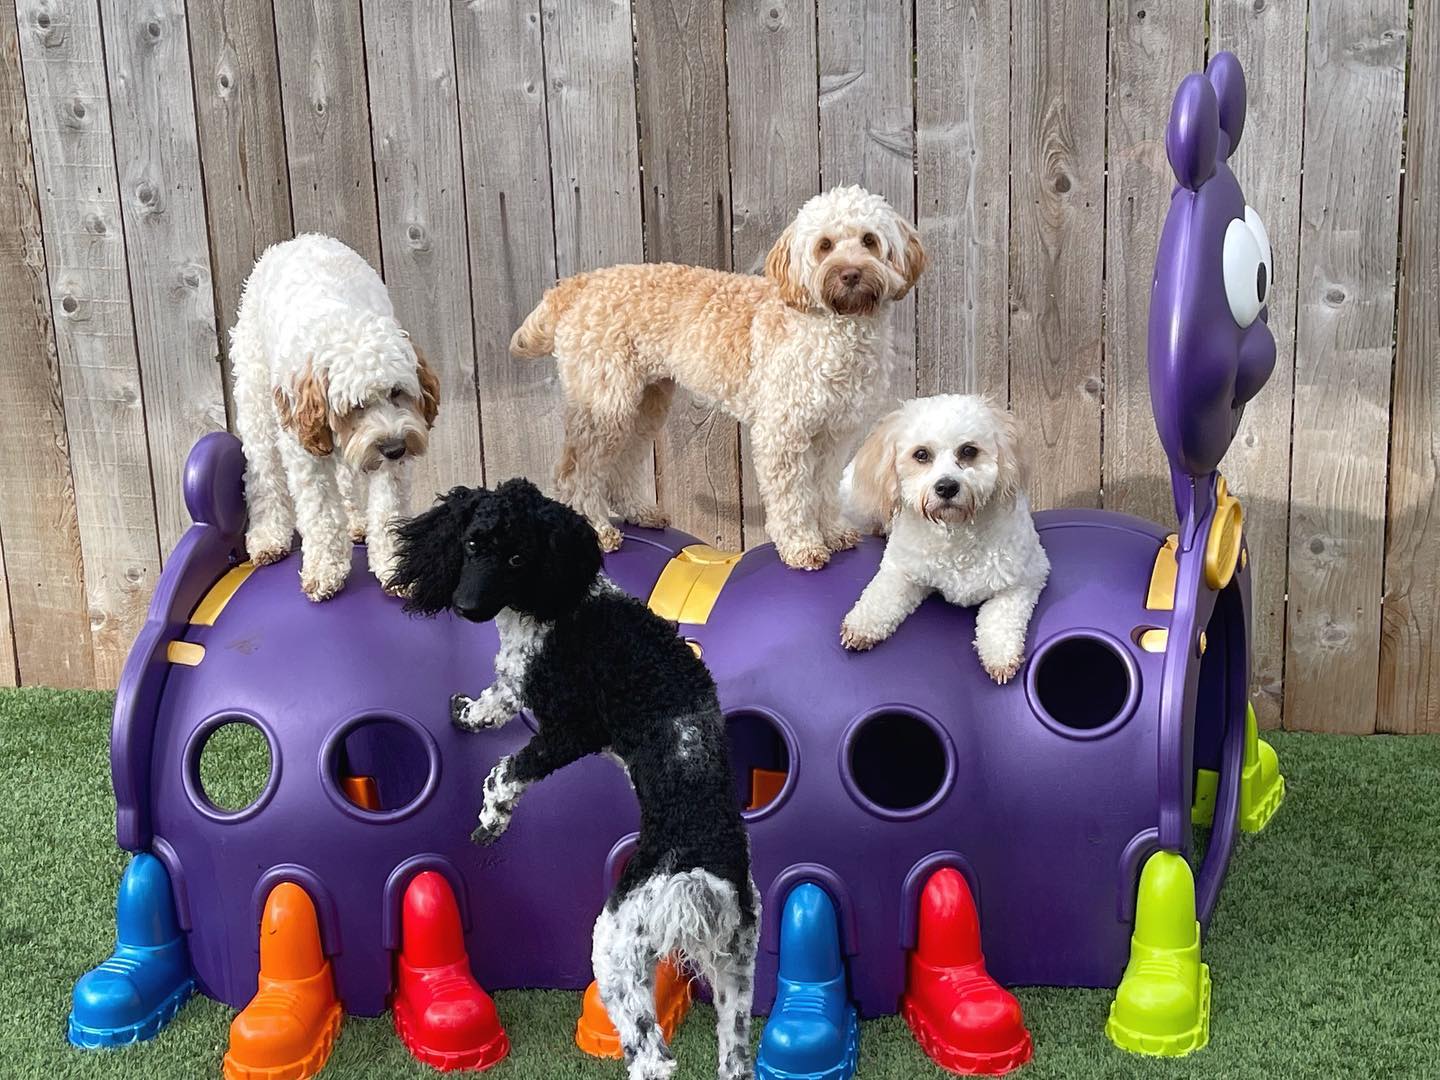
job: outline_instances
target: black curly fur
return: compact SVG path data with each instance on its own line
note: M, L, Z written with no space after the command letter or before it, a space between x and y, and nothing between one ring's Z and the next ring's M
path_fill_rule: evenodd
M754 921L749 882L749 845L739 811L722 715L711 674L669 623L617 588L597 582L603 561L594 530L578 513L544 496L527 480L510 480L495 490L454 488L427 512L398 526L398 569L391 583L408 593L407 610L428 615L447 609L473 621L487 621L506 608L549 623L549 631L524 670L521 698L536 718L540 730L514 758L514 778L528 785L587 755L610 750L625 763L642 811L639 844L609 902L612 908L634 887L654 875L702 868L735 885L745 922Z

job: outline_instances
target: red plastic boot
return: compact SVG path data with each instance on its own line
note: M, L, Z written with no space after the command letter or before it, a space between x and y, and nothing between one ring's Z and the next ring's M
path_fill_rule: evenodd
M947 867L932 875L922 893L916 949L909 958L907 989L902 1000L903 1015L925 1053L941 1067L960 1074L1001 1075L1024 1064L1032 1055L1032 1045L1018 1001L987 974L981 949L978 916L970 890L960 872Z
M471 974L455 897L445 877L431 870L418 875L406 889L402 914L402 947L397 963L397 986L392 1005L397 1035L415 1058L442 1071L488 1068L505 1058L510 1047L493 1002Z

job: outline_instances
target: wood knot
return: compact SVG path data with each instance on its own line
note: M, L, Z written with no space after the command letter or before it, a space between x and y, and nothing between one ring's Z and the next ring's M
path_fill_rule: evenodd
M1324 298L1327 304L1333 307L1337 307L1343 304L1346 299L1346 294L1344 290L1337 286L1333 286L1326 291Z
M1319 555L1324 553L1325 549L1325 544L1323 539L1317 537L1310 541L1309 548L1312 554Z
M98 214L92 213L85 217L83 222L85 231L98 236L102 236L106 234L107 230L107 226L104 220Z
M74 315L79 309L79 303L76 297L72 295L64 295L60 301L60 306L63 312L68 315Z
M1068 193L1071 189L1071 181L1068 176L1062 173L1054 180L1054 191L1059 194L1063 194Z
M162 36L162 26L159 20L152 19L146 23L145 32L152 44L159 41Z
M127 581L131 584L137 584L145 577L143 567L134 566L130 566L126 568L124 575Z

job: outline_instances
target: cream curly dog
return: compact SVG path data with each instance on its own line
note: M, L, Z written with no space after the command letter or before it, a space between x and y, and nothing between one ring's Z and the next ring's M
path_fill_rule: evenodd
M317 602L341 590L350 571L352 543L368 539L369 568L386 585L394 568L395 544L389 525L408 512L409 459L424 454L438 408L440 382L396 319L380 275L358 254L334 238L310 234L271 246L257 261L245 286L230 344L237 426L246 457L247 551L257 566L277 561L289 553L296 527L301 534L301 583L306 596Z
M614 550L622 539L609 514L643 526L664 524L649 491L643 489L643 470L677 384L719 405L749 427L768 528L781 558L793 568L819 569L835 551L853 546L858 536L841 521L837 492L840 475L853 439L885 407L890 378L889 308L912 288L924 267L925 255L916 231L882 198L852 185L810 198L770 250L762 277L670 264L618 266L566 278L549 290L514 335L509 348L518 357L555 356L566 397L565 440L556 474L556 493L590 520L606 550Z
M889 637L932 591L957 605L979 605L974 645L986 672L1001 685L1016 675L1023 661L1030 616L1049 576L1050 565L1035 528L1024 486L1026 473L1019 425L1012 413L977 395L942 395L909 401L879 422L846 472L843 495L847 514L861 527L890 534L878 571L842 623L841 640L846 649L867 650Z

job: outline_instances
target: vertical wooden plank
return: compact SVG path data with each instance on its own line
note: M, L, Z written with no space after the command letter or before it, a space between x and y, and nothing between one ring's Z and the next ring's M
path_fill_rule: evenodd
M818 0L818 30L821 184L827 188L855 183L884 196L900 215L914 221L915 205L914 150L914 55L913 0ZM915 296L912 291L892 312L893 388L898 398L914 397L916 385L915 330ZM916 291L928 284L923 278Z
M1300 257L1290 538L1290 599L1284 709L1286 727L1361 733L1373 731L1376 723L1385 502L1395 290L1397 219L1406 42L1406 0L1312 0L1309 17L1303 190L1300 214Z
M188 7L197 116L220 338L224 388L229 409L230 379L228 360L229 330L233 325L243 284L253 264L265 248L292 235L292 225L272 0L208 0Z
M102 0L101 6L115 148L138 351L144 390L144 410L162 556L172 549L191 522L183 500L181 477L188 452L201 435L227 426L218 349L184 5L183 0L153 0L142 7L120 0Z
M1412 16L1413 36L1410 48L1406 165L1403 190L1398 338L1394 381L1387 540L1379 696L1379 730L1397 732L1440 732L1440 489L1436 464L1440 459L1440 271L1440 5L1433 0L1416 0Z
M709 0L635 0L644 219L647 257L650 261L690 263L728 269L732 263L724 26L721 6ZM655 447L658 498L678 527L721 549L737 549L741 543L739 426L721 410L678 392L667 425Z
M273 0L293 220L295 232L318 232L337 237L379 268L380 251L360 0Z
M24 0L16 8L44 231L44 241L82 550L97 684L115 686L126 654L144 618L146 604L159 569L159 549L126 262L99 21L94 0Z
M733 237L732 256L735 269L759 274L769 249L801 204L819 189L818 99L816 80L815 0L726 0L726 23ZM746 547L765 542L764 515L748 447L742 438L743 538Z
M558 272L561 276L618 263L638 263L644 259L642 232L630 0L541 0L546 63L549 79L548 110Z
M9 664L12 680L44 686L87 687L94 685L94 661L85 601L83 564L60 386L59 364L51 319L39 209L22 77L14 6L0 5L0 164L0 217L8 226L0 230L0 336L8 353L0 368L0 400L7 401L11 420L0 427L0 532L4 539L3 567L7 579L5 621L14 628L15 648L11 653L8 634L0 634L0 677Z
M562 278L587 269L640 262L644 259L632 28L630 0L541 0L548 92L547 96L557 272ZM653 487L653 457L647 464L647 484Z
M455 0L452 11L460 105L460 124L468 222L471 297L479 386L484 412L482 428L485 474L490 483L522 475L546 485L563 432L560 391L554 363L515 360L508 352L509 336L556 278L547 128L544 57L538 0L523 4L502 0Z
M1222 466L1231 489L1243 501L1252 571L1252 700L1261 726L1279 727L1284 697L1285 631L1289 543L1291 433L1293 401L1306 39L1306 4L1302 2L1256 4L1253 0L1212 0L1210 52L1230 50L1238 56L1246 74L1248 104L1245 128L1238 151L1229 162L1249 200L1267 226L1276 280L1271 290L1269 324L1277 346L1276 366L1267 387L1247 406L1244 420Z
M1017 4L1012 8L1012 188L1010 254L1011 315L1011 402L1028 431L1034 472L1032 497L1038 506L1097 506L1100 499L1101 433L1101 315L1102 283L1106 24L1088 0L1058 0L1043 5Z
M1204 9L1198 4L1158 4L1148 0L1116 0L1110 10L1105 239L1103 492L1105 507L1162 522L1173 522L1175 513L1166 458L1159 442L1149 395L1147 356L1149 300L1158 240L1175 184L1163 143L1174 91L1185 75L1204 66Z
M442 383L441 411L427 455L417 463L414 482L421 502L428 505L431 494L462 483L476 484L483 478L467 251L464 179L462 172L454 50L449 4L429 3L409 9L375 0L364 0L367 65L385 277L397 316L426 352Z
M1004 0L915 0L917 204L918 227L927 248L928 267L917 289L917 390L922 395L950 392L985 392L1008 401L1008 270L1010 111L1010 4Z

